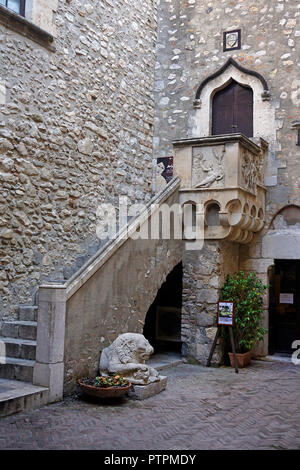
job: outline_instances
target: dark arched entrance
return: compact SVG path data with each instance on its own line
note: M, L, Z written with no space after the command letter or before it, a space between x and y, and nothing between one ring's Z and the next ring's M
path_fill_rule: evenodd
M215 93L212 103L212 135L236 133L241 133L248 137L253 137L253 92L251 88L241 85L234 80L232 80L226 87Z
M145 321L143 334L154 348L155 352L172 351L181 352L181 319L182 297L182 263L179 263L169 274L159 290L153 303L148 310Z
M273 267L269 274L270 287L269 292L269 354L280 353L291 354L293 350L293 342L300 338L300 260L282 260L276 259Z

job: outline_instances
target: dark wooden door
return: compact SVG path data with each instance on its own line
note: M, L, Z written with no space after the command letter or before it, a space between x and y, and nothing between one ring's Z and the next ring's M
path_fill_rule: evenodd
M214 135L234 133L241 133L249 137L253 137L253 92L251 88L239 84L233 80L229 85L215 94L212 105L212 134Z

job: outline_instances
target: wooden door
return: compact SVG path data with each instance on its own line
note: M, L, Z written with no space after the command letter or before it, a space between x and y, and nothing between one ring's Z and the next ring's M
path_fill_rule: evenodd
M233 80L229 85L215 94L212 103L212 135L236 133L241 133L248 137L253 137L253 92L251 88L239 84Z

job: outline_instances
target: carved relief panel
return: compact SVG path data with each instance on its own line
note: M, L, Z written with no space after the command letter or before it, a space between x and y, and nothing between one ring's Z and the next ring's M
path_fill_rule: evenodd
M256 193L256 184L263 184L264 173L263 162L263 156L261 153L257 154L252 153L247 149L243 148L241 151L241 186L249 191L254 194Z
M198 188L217 187L224 187L224 165L225 145L222 146L198 147L194 147L192 157L193 161L192 166L192 187Z

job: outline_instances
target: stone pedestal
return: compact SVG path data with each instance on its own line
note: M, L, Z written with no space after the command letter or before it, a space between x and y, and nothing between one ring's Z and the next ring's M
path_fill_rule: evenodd
M167 377L165 376L160 376L160 380L156 382L151 383L147 385L133 385L131 389L128 391L128 395L131 399L138 400L143 400L159 393L166 389L167 381Z
M49 403L61 400L63 396L64 364L65 319L66 313L66 290L64 285L42 285L39 290L38 309L37 344L36 353L36 361L34 367L33 380L33 384L49 388Z

